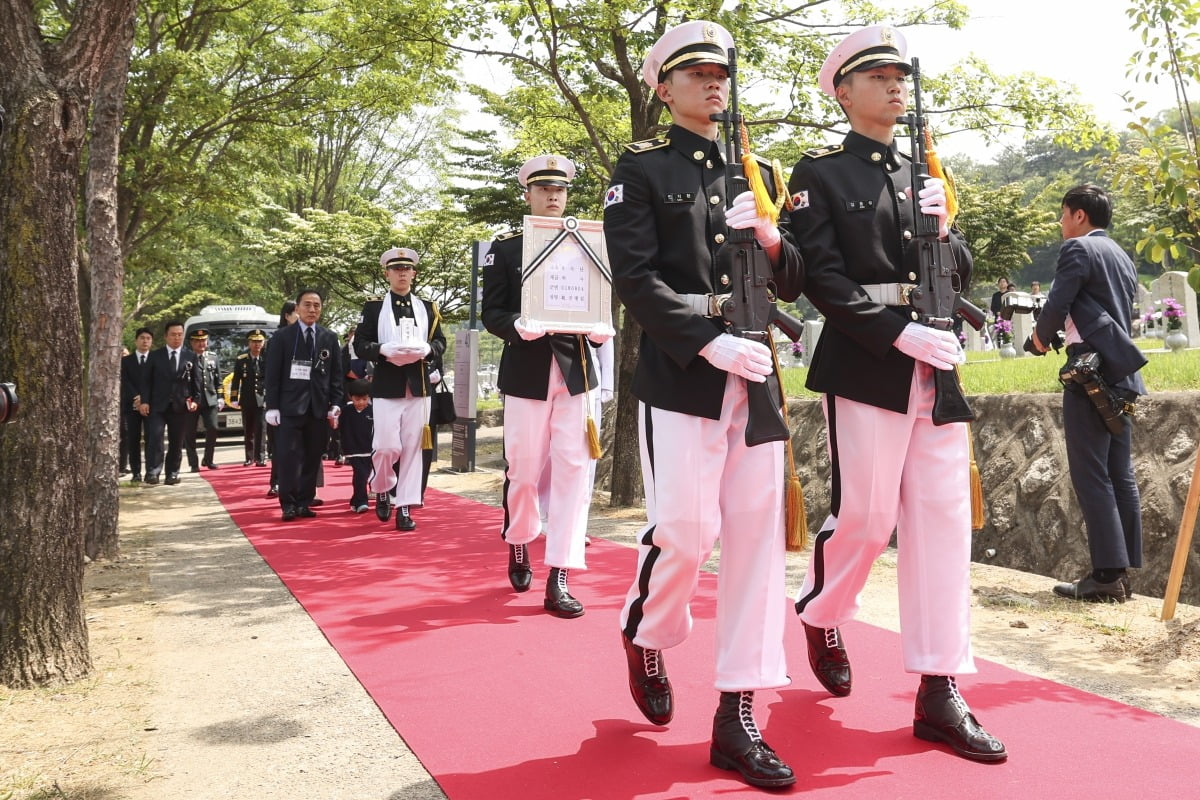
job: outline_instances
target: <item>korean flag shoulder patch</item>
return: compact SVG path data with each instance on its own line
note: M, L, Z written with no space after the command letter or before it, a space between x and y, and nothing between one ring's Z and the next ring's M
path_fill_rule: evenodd
M604 209L623 202L623 184L614 184L609 187L606 193L604 203Z
M803 190L793 194L791 199L793 208L797 210L804 209L809 207L809 194L807 190Z

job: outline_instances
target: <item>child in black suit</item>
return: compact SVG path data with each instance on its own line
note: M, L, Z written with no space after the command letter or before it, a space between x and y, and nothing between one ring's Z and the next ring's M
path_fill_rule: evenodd
M367 380L355 379L346 386L350 401L346 403L339 421L338 432L341 438L341 451L346 463L353 468L353 493L349 503L354 513L365 513L368 509L368 497L367 486L372 467L373 417L370 398L370 385Z

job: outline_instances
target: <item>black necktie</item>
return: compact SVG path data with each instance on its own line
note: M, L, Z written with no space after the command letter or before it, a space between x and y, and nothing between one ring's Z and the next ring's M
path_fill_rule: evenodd
M139 354L139 366L144 366L145 360L145 356L141 354Z
M176 373L178 369L176 355L176 351L171 351L170 355L170 359L171 369L172 374Z
M310 362L314 359L315 352L314 349L314 344L313 329L310 327L305 330L305 338L308 355Z

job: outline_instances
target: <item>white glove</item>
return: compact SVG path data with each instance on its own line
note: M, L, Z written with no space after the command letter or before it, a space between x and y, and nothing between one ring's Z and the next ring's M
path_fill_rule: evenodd
M542 337L547 333L541 323L536 320L530 320L528 324L524 324L519 318L514 322L514 327L521 338L525 341L532 341Z
M609 340L615 335L615 331L613 327L605 323L595 323L592 327L591 331L587 334L587 338L593 343L597 345L602 345Z
M217 402L218 411L223 411L225 406L225 402L222 398L218 398L218 404Z
M231 408L236 410L240 409L240 403L237 401L230 401L229 405L230 407Z
M272 426L278 426L281 421L281 412L277 409L270 409L265 412L265 421Z
M734 199L733 205L726 212L725 218L727 227L734 229L746 229L753 228L756 240L766 249L779 243L781 237L777 225L769 219L758 216L754 195L751 191L745 191Z
M602 404L605 404L611 401L614 395L613 390L609 389L601 389L600 398Z
M335 420L339 418L341 413L341 408L335 405L330 407L327 413L327 419L331 421Z
M402 367L420 360L420 356L418 352L413 350L401 349L395 354L387 358L388 362L394 365Z
M943 180L939 178L931 178L926 180L918 195L919 199L919 208L923 214L937 217L939 221L939 238L944 239L950 235L947 222L948 216L946 191Z
M773 363L770 349L762 343L724 333L712 340L698 353L717 368L742 377L749 381L761 383L765 381L765 376L773 371Z
M435 369L429 373L429 379L430 383L435 385L441 382L441 374L439 370Z
M404 348L404 344L393 342L389 342L380 345L379 352L385 359L390 361L392 357L400 353Z
M903 353L936 369L949 370L958 364L964 363L966 359L958 338L953 332L934 329L914 322L909 322L894 342L894 346Z
M429 343L425 341L410 342L406 345L408 352L416 354L416 361L425 358L431 351L431 347Z

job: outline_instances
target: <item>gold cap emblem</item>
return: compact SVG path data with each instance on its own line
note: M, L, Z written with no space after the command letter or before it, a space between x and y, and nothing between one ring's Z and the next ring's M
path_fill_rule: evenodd
M891 46L895 46L896 36L895 30L889 27L883 27L880 32L880 43L886 45Z
M717 42L717 34L715 24L709 23L703 27L703 32L702 32L705 42Z
M546 161L546 167L549 169L557 169L557 159L554 157L548 157Z

